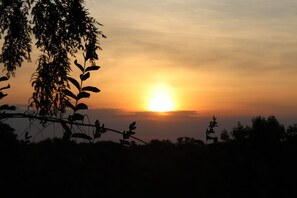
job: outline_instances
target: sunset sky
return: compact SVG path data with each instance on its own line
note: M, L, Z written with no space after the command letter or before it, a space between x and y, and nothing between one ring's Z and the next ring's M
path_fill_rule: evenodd
M271 115L297 117L297 1L286 0L159 0L110 0L106 1L92 0L87 0L86 7L90 10L91 15L104 25L101 29L108 38L101 41L103 51L99 51L100 59L97 64L103 67L91 77L90 85L95 85L101 89L101 93L93 95L87 102L92 109L111 109L129 114L133 113L135 119L143 120L156 93L165 92L170 99L176 115L185 115L184 120L197 115L197 119L201 116L210 117L214 114L220 117L234 117L234 126L239 116ZM17 71L15 78L10 81L12 88L8 92L9 96L3 101L12 104L26 104L32 92L30 85L30 77L36 66L34 62L27 64ZM74 69L73 78L77 75Z

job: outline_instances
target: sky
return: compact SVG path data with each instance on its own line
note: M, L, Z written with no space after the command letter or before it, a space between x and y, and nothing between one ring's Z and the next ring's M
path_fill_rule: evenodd
M94 113L97 109L97 114L108 123L116 122L115 127L121 128L129 124L128 118L132 121L137 120L141 124L138 128L142 136L148 139L152 137L173 139L178 136L193 136L202 137L208 122L214 114L222 120L230 120L227 125L222 123L221 128L235 126L237 121L241 119L249 123L247 118L259 115L275 115L283 121L297 122L297 94L296 90L297 78L297 1L287 0L176 0L140 0L136 1L126 0L110 0L106 1L92 0L87 0L86 5L91 15L104 25L101 29L108 38L101 40L101 46L103 50L99 52L100 60L96 63L101 66L100 70L90 78L89 83L101 89L101 93L93 95L87 102ZM17 71L15 78L10 80L12 88L8 92L9 96L2 102L21 105L26 104L31 95L33 90L30 86L30 77L36 66L34 61L25 65ZM157 92L166 93L173 107L173 112L165 114L160 114L149 111L149 107ZM72 76L79 76L74 68Z
M297 69L296 65L297 61L297 2L293 1L261 0L219 0L215 1L201 0L194 0L176 1L172 0L158 1L97 1L93 0L88 3L91 13L104 25L103 30L108 38L102 42L103 50L101 54L103 70L98 79L103 91L98 98L103 107L118 107L122 109L137 111L146 110L148 94L153 87L162 84L170 87L175 101L177 110L185 110L198 111L202 113L216 112L230 114L296 114L297 106L297 94L295 90ZM115 98L115 100L108 100L104 98ZM120 96L121 100L116 99Z

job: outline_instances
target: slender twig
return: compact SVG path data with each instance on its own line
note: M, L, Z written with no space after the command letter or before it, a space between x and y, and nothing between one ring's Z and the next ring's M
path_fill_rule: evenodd
M45 126L36 134L35 135L33 139L34 142L36 138L39 134L40 134L47 128L54 123L51 123ZM43 137L42 136L42 138L43 138Z
M65 119L59 118L43 117L35 115L32 115L20 113L9 113L3 112L5 113L0 113L0 119L17 118L25 118L36 119L44 121L50 121L48 122L58 123L63 122L67 124L73 124L77 126L93 127L97 127L93 124L78 123L74 123ZM103 129L119 134L123 135L124 133L120 131L113 129L105 127L103 127ZM130 136L131 138L136 140L142 143L147 144L149 144L148 143L142 140L131 135Z

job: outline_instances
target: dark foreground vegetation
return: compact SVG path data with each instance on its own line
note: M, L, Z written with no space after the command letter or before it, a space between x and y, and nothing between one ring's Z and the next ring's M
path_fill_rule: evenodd
M23 141L19 141L9 128L5 131L3 124L0 136L1 176L1 186L0 197L202 197L241 197L297 197L297 191L296 187L297 181L297 144L294 126L290 126L287 131L270 129L272 133L278 130L283 132L284 137L274 136L265 140L269 133L263 135L256 127L263 124L262 133L269 128L269 120L258 117L250 128L239 125L229 132L230 136L225 141L214 144L205 145L200 141L189 138L178 138L176 144L166 140L152 140L148 145L132 145L128 147L114 142L103 142L83 144L57 139L28 144ZM235 134L240 134L240 129L243 134L249 129L248 135L238 138Z

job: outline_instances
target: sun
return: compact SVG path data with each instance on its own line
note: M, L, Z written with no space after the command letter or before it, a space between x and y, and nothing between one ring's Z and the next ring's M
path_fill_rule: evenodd
M175 109L172 97L168 88L163 86L160 86L156 88L156 89L151 95L148 107L149 111L160 112L165 112L172 111Z

